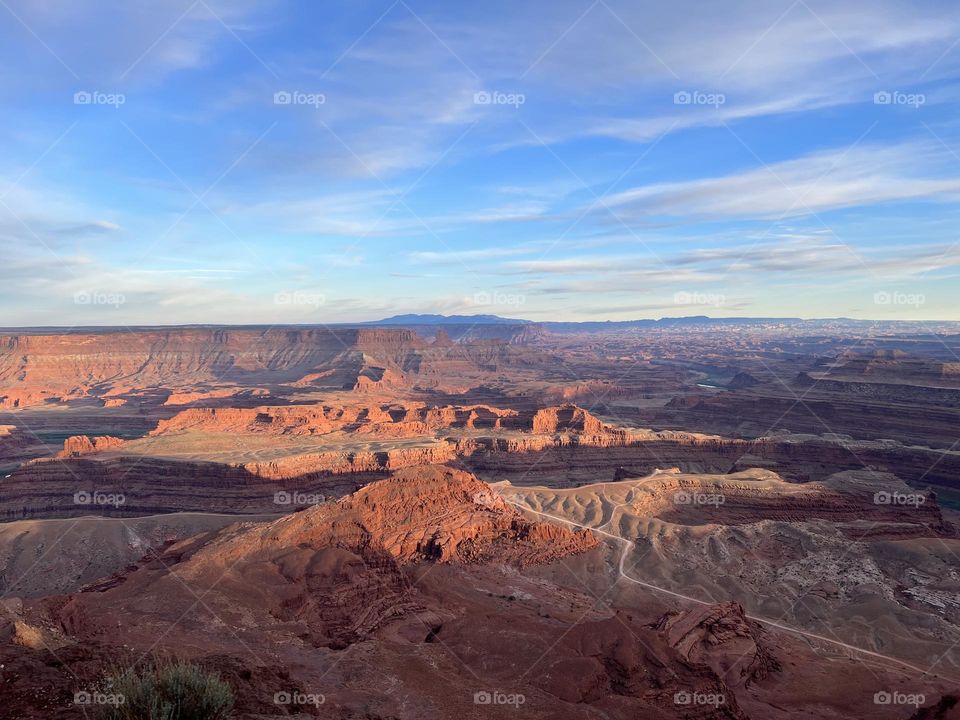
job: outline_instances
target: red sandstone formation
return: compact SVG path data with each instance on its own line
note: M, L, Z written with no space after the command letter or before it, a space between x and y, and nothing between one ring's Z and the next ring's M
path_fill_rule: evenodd
M36 388L24 388L8 387L0 390L0 409L14 409L52 402L58 402L67 397L79 397L82 393L76 391L72 393Z
M557 407L546 408L537 412L533 417L531 429L533 433L555 433L559 431L573 431L585 433L600 433L604 431L603 423L586 411L574 405L564 405Z
M354 408L348 411L317 406L293 406L270 408L195 408L182 411L167 420L161 420L151 435L188 430L211 432L259 432L312 435L328 433L341 426L356 422L363 408Z
M441 429L525 429L535 434L574 433L601 436L608 433L612 440L625 438L623 434L609 428L582 408L572 405L544 409L531 414L483 405L428 407L421 403L409 404L332 406L326 405L300 405L247 408L195 408L182 411L171 418L160 421L151 435L187 430L214 432L242 432L301 435L320 435L337 431L348 431L385 438L427 436ZM604 444L598 439L594 444Z
M191 392L177 392L171 393L164 402L164 406L173 406L188 405L204 401L231 398L241 395L252 397L265 397L269 395L269 391L263 388L255 388L251 390L245 390L241 388L223 388L214 390Z
M103 450L121 448L125 442L122 439L110 436L101 436L91 438L82 434L81 436L71 436L64 441L63 450L57 454L57 458L66 458L77 457Z
M367 366L362 369L353 388L354 392L367 393L372 393L388 391L404 384L405 379L402 373L387 368Z
M317 547L331 545L370 555L385 553L401 564L420 561L469 563L493 560L521 564L542 563L596 546L599 540L590 532L575 532L553 525L528 521L484 484L468 473L441 466L424 466L399 471L386 480L375 482L338 502L321 505L287 517L254 532L248 532L226 544L215 544L210 547L222 558L231 561L251 552L261 552L268 546L283 547L306 543Z

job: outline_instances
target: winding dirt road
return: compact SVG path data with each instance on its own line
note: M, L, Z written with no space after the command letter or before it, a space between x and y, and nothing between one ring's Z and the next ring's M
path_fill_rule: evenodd
M711 605L711 602L670 590L632 577L625 572L624 567L628 547L635 543L622 537L594 527L583 525L562 517L534 510L526 505L504 498L505 501L523 511L558 522L591 531L625 545L621 553L619 563L619 574L627 581L675 598L701 605ZM865 649L834 639L786 625L768 618L749 614L744 615L750 620L807 638L821 641L853 652L900 666L924 675L936 677L955 683L960 683L957 679L932 672L906 662L897 658Z

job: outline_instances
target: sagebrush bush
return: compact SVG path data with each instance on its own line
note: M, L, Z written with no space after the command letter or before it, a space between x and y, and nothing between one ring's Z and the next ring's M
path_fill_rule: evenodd
M108 675L106 683L112 693L123 698L122 703L104 707L103 717L107 720L226 720L232 716L233 694L231 687L216 674L194 664L180 661L165 661L145 668L114 672Z

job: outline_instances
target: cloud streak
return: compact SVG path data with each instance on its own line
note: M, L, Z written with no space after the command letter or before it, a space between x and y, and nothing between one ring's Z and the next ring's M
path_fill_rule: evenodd
M800 158L776 162L726 176L641 186L615 194L604 201L619 214L634 218L667 215L671 216L765 218L798 216L839 209L914 200L956 201L960 196L960 166L945 161L943 150L926 141L893 146L871 145L815 153Z

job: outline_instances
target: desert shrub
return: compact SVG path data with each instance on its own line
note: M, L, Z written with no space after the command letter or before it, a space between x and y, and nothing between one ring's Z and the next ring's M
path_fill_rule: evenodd
M233 698L232 688L215 673L206 670L195 664L174 660L161 662L144 668L113 672L107 676L106 684L110 693L123 698L122 702L105 706L103 716L107 720L226 720L232 716Z

